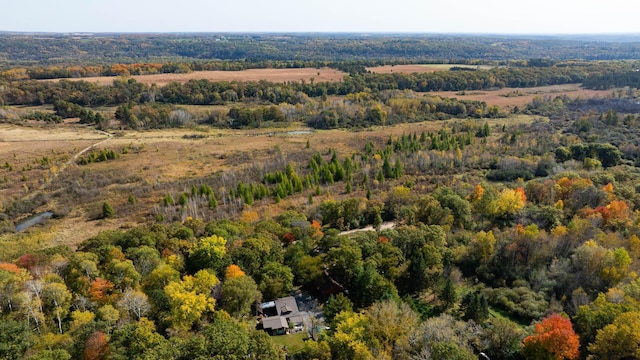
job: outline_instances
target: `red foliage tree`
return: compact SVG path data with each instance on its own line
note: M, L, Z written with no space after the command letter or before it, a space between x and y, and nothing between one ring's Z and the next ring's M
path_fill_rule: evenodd
M23 254L16 262L16 263L19 267L24 268L31 272L34 267L39 264L39 260L36 256L32 254Z
M557 314L551 314L535 325L535 334L527 337L523 340L523 351L527 359L547 359L552 360L573 359L577 359L579 355L579 337L574 331L570 319L561 316Z
M89 337L85 343L85 348L83 356L83 360L100 360L108 358L109 352L108 339L106 335L99 331L97 331Z
M293 243L296 239L294 234L290 232L289 232L283 235L283 241L288 244L289 244Z

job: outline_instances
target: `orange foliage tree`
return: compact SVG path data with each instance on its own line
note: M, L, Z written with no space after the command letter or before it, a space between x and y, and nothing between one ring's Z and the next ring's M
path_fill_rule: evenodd
M473 192L472 193L469 198L470 201L475 202L473 201L477 202L482 200L485 190L482 186L481 184L477 184L474 188Z
M16 265L12 263L0 263L0 270L2 270L16 274L20 274L20 268Z
M535 325L535 334L526 337L523 341L523 353L527 359L546 359L550 360L577 359L579 355L579 337L574 331L570 319L561 316L557 314L551 314Z
M89 289L89 296L91 300L99 304L103 305L109 303L113 301L114 295L111 294L114 288L114 284L108 280L100 278L97 278L91 282Z
M604 225L608 225L614 227L624 227L630 220L631 213L626 202L622 200L612 200L608 206L600 206L593 209L584 209L578 213L583 217L587 218L597 214L601 215Z
M316 220L313 220L310 225L310 229L311 228L313 232L312 237L316 239L320 238L325 235L324 234L321 229L322 229L322 227L320 223Z
M233 264L231 264L226 268L225 275L225 279L231 279L240 277L245 275L244 271L237 265Z

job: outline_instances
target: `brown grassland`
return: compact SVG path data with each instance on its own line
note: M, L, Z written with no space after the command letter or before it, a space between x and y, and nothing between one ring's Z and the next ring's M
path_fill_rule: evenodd
M446 71L454 67L460 67L472 69L488 69L493 67L485 65L479 65L447 64L407 64L405 65L388 65L372 67L367 67L366 69L371 72L380 74L399 73L403 73L407 74L414 73L428 73L440 71Z
M87 127L74 126L54 127L29 127L6 124L0 124L0 157L3 161L0 165L0 206L6 201L18 199L40 188L53 178L73 157L83 149L105 139L106 135Z
M286 69L251 69L239 71L197 71L189 73L179 74L163 74L141 75L129 76L138 82L146 84L155 84L159 86L163 86L169 83L174 82L184 83L190 80L194 80L205 79L211 81L257 81L264 80L274 82L304 81L307 82L313 81L317 82L334 81L341 81L346 74L338 70L327 68L288 68ZM102 77L76 78L65 80L78 81L82 80L103 85L111 85L116 77L106 76ZM44 81L58 81L61 79L41 80Z
M591 90L581 88L580 84L567 84L563 85L554 85L529 88L505 88L494 90L462 91L464 92L448 91L430 92L430 94L448 98L456 98L462 100L474 100L483 101L490 105L496 105L500 107L510 107L517 106L521 107L531 102L537 96L543 97L548 96L552 97L566 95L572 98L580 97L584 98L603 97L611 94L611 90Z
M342 157L362 150L367 141L384 142L390 135L398 136L404 133L438 131L442 126L458 120L436 121L372 128L359 131L336 130L312 131L300 123L292 123L288 128L240 130L218 129L203 125L192 128L145 131L115 131L108 135L72 121L53 126L27 122L22 125L2 124L0 130L0 207L5 207L17 200L29 201L39 195L47 200L33 209L31 214L53 209L61 217L21 234L0 236L0 243L26 236L40 243L73 245L103 230L127 227L154 221L154 209L159 208L165 194L190 190L188 183L202 181L220 174L239 173L253 164L265 164L278 159L303 163L314 153L335 149ZM609 95L610 91L584 90L577 84L520 89L508 88L490 91L438 92L428 94L461 99L478 100L507 109L514 106L524 106L537 96L556 96L565 94L571 97L592 97ZM251 210L268 217L287 209L301 208L307 201L307 194L290 197L277 204L270 198L255 204ZM112 150L121 155L115 160L78 166L76 159L80 152L96 144L98 149ZM319 71L316 69L287 69L283 70L263 70L223 73L237 75L258 72L257 78L264 78L268 72L292 75L291 70ZM99 219L102 204L106 200L116 209L117 217L106 220ZM525 121L531 121L534 117L522 115L504 119L490 120L492 125ZM328 189L317 201L338 196L345 190L343 188ZM50 108L15 108L19 114L35 110L50 111ZM190 112L206 111L212 107L186 106ZM137 201L133 206L126 201L129 195L134 195ZM292 135L288 132L301 129L308 133ZM355 189L355 195L364 197L363 189ZM168 82L172 74L158 76ZM197 78L199 73L174 75L189 76ZM311 149L304 148L308 139ZM133 150L123 155L124 148ZM111 107L99 111L112 112ZM147 76L144 81L154 82ZM47 234L46 239L37 234Z
M153 222L154 216L151 210L158 207L167 193L191 190L184 182L190 179L205 179L219 173L239 173L244 169L256 164L267 164L275 158L302 163L316 152L325 153L330 147L343 156L360 151L368 141L383 143L391 135L437 131L448 123L461 120L448 120L378 127L355 132L343 130L312 131L297 123L286 129L223 130L204 127L147 131L118 131L110 138L78 124L66 124L55 129L4 125L0 128L0 159L14 159L14 171L0 170L0 175L9 174L13 180L21 167L25 167L37 160L55 153L53 165L32 165L38 169L26 170L28 191L20 181L1 191L3 201L30 198L40 188L47 197L47 203L35 209L33 213L51 210L65 215L57 219L50 220L44 227L35 227L26 232L38 237L39 229L48 235L44 241L51 245L65 244L73 245L103 230L131 227L138 223ZM88 145L100 143L98 149L109 149L120 153L123 148L134 149L115 160L79 166L74 160L66 169L61 166ZM308 197L304 194L297 197L289 197L276 205L271 197L256 204L250 209L267 218L290 208L296 208L306 203ZM116 209L117 217L108 220L98 219L103 201L107 201ZM499 126L503 123L530 122L533 117L521 116L491 121L492 125ZM340 196L344 186L329 190L316 201ZM0 241L6 241L21 234L0 236ZM135 206L127 201L130 194L137 198ZM364 197L363 189L355 189L354 194ZM289 134L293 130L305 131L301 134ZM190 139L191 135L199 135L199 139ZM54 169L60 176L53 177ZM311 148L305 148L308 139Z

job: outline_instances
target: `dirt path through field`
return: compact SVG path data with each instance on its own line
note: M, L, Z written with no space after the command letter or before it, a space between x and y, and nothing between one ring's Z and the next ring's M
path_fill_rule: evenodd
M60 167L59 169L49 181L44 183L38 190L42 191L46 185L58 177L60 173L64 172L68 166L77 161L79 157L91 149L108 141L113 137L113 135L104 131L95 129L95 131L99 133L103 134L107 136L107 138L89 146L75 154L75 155Z
M81 150L75 154L65 163L61 165L57 171L40 186L36 189L30 193L26 195L23 199L28 199L33 197L37 194L41 192L55 179L62 173L71 165L78 160L78 158L91 149L108 141L113 137L113 135L104 131L95 129L94 131L107 136L107 138L99 141Z

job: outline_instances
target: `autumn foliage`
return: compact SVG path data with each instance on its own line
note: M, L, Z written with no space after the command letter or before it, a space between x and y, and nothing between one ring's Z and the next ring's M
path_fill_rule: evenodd
M20 272L20 268L14 264L10 263L0 263L0 270L5 270L3 271L11 272L15 274L19 274Z
M103 304L110 303L114 296L110 294L114 288L114 284L108 280L100 278L91 281L89 289L89 296L91 300L99 304Z
M599 206L593 209L585 209L580 212L580 215L586 218L598 214L602 217L604 225L615 224L623 224L629 220L630 212L629 208L626 202L622 200L612 200L609 205L605 206Z
M540 322L535 325L535 334L527 337L523 340L523 351L527 359L548 359L552 360L573 359L577 359L579 355L579 337L574 331L570 320L557 314L553 314L546 317Z
M240 277L245 276L245 275L244 271L237 265L233 264L227 267L225 273L225 279L231 279Z
M84 353L83 359L88 360L97 360L106 359L109 353L108 338L103 332L97 331L86 340Z

